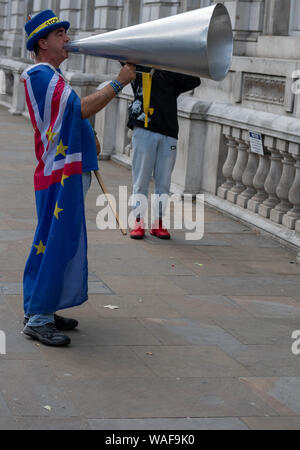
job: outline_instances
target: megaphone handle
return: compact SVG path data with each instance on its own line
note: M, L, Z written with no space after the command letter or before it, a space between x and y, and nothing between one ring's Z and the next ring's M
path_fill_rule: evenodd
M150 72L150 75L153 76L154 74L156 69L153 68ZM144 73L148 73L149 72L137 71L135 72L138 74L142 74L143 76Z

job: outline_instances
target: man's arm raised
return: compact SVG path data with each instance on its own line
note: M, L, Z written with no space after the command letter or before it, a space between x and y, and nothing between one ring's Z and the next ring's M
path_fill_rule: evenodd
M114 88L109 84L99 91L95 93L81 99L81 110L82 118L86 119L94 115L104 108L116 95ZM120 71L117 80L124 87L135 79L136 75L136 66L132 64L126 64Z

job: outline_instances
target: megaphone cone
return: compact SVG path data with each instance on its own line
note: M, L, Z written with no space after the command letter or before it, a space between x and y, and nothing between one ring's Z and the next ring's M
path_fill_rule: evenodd
M70 42L65 46L68 51L107 58L157 68L211 79L217 81L224 80L231 66L233 50L233 36L230 18L227 9L221 3L208 7L150 22Z

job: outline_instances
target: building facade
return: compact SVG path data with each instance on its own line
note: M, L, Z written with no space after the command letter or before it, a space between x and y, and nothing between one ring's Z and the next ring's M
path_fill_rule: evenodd
M180 124L179 153L173 176L172 192L197 194L205 191L207 202L282 238L300 247L300 12L300 0L220 0L228 9L231 18L234 34L234 55L231 71L221 84L203 78L201 87L179 98L179 118ZM26 41L23 27L29 15L51 7L62 19L71 21L70 38L82 38L204 7L217 2L208 0L0 0L0 103L8 106L13 114L26 114L23 89L19 82L19 75L30 62L30 56L26 50ZM127 87L105 110L96 116L93 124L101 137L104 158L112 158L127 165L131 163L131 136L126 127L129 102L133 99L131 88ZM113 78L120 68L116 61L80 55L72 55L64 65L64 69L71 84L80 95L86 95ZM263 138L263 153L254 153L251 145L249 131Z

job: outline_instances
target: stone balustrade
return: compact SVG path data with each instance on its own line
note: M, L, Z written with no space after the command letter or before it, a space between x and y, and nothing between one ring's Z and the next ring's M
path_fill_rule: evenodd
M243 208L247 208L251 211L295 231L297 221L300 221L300 167L299 144L287 141L270 136L264 136L265 155L259 155L251 152L249 145L249 135L247 131L233 128L229 131L226 125L223 132L228 148L227 158L223 168L223 174L226 181L218 188L217 195ZM240 133L240 138L233 137Z
M259 112L255 113L255 120L251 122L250 118L254 118L254 113L249 114L238 107L235 115L240 111L239 123L245 115L246 123L237 128L234 119L231 126L223 125L222 133L227 149L227 156L223 168L224 182L217 188L217 196L249 211L297 233L300 233L300 136L296 119L280 119L274 115ZM249 130L256 130L263 134L264 155L259 155L251 152ZM268 129L263 128L268 121ZM280 122L280 128L277 127Z
M272 234L278 238L300 248L300 170L299 143L293 141L300 138L298 134L286 136L286 140L273 136L264 135L265 155L257 155L249 152L247 165L243 172L243 167L232 163L230 169L230 161L238 160L238 155L233 155L234 150L243 152L239 146L234 147L231 137L233 133L233 128L228 136L228 130L224 130L224 139L228 146L227 155L227 161L223 168L225 181L217 190L217 197L209 193L205 196L207 203L257 227ZM241 178L245 190L236 198L226 199L234 186L231 181L234 168L240 171L237 178ZM249 166L252 170L252 183L250 180L250 191L247 175L251 181ZM245 145L249 142L246 137ZM274 129L274 135L278 134ZM251 191L252 195L248 197Z

